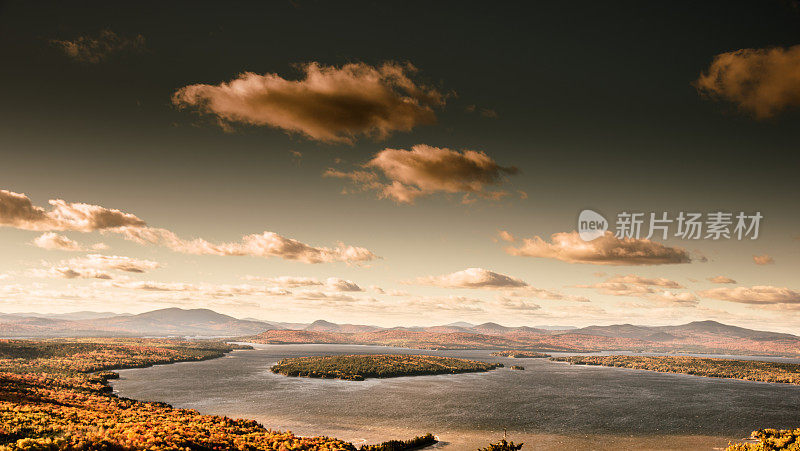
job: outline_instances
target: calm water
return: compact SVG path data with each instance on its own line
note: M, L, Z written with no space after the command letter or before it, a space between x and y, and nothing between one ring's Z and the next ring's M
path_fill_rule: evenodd
M763 427L798 427L800 423L800 386L716 379L615 368L569 365L541 359L511 359L490 356L490 351L423 351L384 347L329 345L255 345L256 351L237 351L221 359L120 371L121 379L113 383L119 395L142 400L155 400L208 413L256 419L272 429L289 429L300 435L330 435L358 443L409 437L430 431L439 436L447 450L471 449L502 437L504 427L512 440L526 442L526 449L599 449L609 447L660 449L712 449L749 435L749 431ZM269 367L282 358L295 356L370 353L400 353L442 355L526 366L525 372L503 368L485 373L394 378L359 382L285 377L271 373Z

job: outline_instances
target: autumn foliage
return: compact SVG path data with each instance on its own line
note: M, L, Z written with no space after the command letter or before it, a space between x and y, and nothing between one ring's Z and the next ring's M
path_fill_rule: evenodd
M551 360L583 365L595 365L630 368L662 372L679 373L708 377L731 378L755 381L778 383L800 384L800 364L749 360L738 360L714 358L706 358L682 356L634 356L610 355L608 356L586 356L552 357Z
M452 374L489 371L503 365L470 360L446 357L418 355L401 355L365 355L315 356L283 359L271 368L272 372L292 376L326 378L336 378L348 380L362 380L366 378L379 378L421 375Z
M299 437L289 432L272 431L253 421L201 414L193 410L176 409L164 403L142 402L118 397L110 393L106 380L115 377L115 373L100 370L171 362L200 360L217 356L233 349L229 344L203 342L178 342L169 340L120 339L116 340L53 340L45 342L0 341L0 450L131 450L135 449L254 450L355 450L352 444L327 437Z

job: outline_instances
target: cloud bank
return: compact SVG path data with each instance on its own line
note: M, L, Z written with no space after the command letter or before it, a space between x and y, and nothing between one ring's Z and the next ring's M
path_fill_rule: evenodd
M376 255L367 249L338 242L335 247L317 247L267 231L257 234L246 235L238 242L215 244L201 238L187 240L166 229L148 227L144 221L132 214L91 204L71 203L58 199L48 201L53 208L48 211L33 204L25 194L0 189L0 226L7 226L25 230L44 231L58 231L65 230L85 232L99 231L118 234L128 240L141 244L162 245L177 252L200 255L275 257L308 263L342 262L359 263L377 259ZM36 239L36 246L55 248L59 246L74 247L77 243L57 234L45 234Z
M127 239L142 244L153 244L162 245L176 252L198 255L274 257L313 264L318 263L341 262L356 263L369 261L379 258L366 248L346 245L339 242L336 247L315 247L291 238L284 237L273 232L266 232L244 236L240 242L221 243L215 244L200 238L189 240L182 239L172 232L166 229L143 227L124 227L115 231Z
M261 75L250 72L243 73L234 80L216 85L196 84L183 87L173 94L172 101L178 108L192 108L202 113L214 116L224 128L236 123L277 128L290 133L297 133L318 141L333 143L353 143L360 135L384 139L394 131L408 131L418 125L436 123L436 117L433 109L444 105L444 95L435 89L414 82L410 77L417 71L413 65L388 62L375 67L364 63L350 63L341 67L327 66L313 62L300 66L305 78L297 80L288 80L274 73Z
M615 237L612 233L607 231L604 236L589 242L582 240L576 231L567 233L563 232L551 235L551 242L547 242L538 236L524 239L521 247L510 247L506 248L507 253L518 256L556 259L570 263L578 263L602 265L654 265L687 263L691 262L691 257L686 250L679 248L666 246L657 242L644 239L626 238L620 239Z
M508 192L500 190L490 190L489 187L502 184L508 175L519 173L517 167L504 167L499 165L484 152L469 150L460 151L420 144L408 150L388 148L379 152L369 161L362 165L362 169L346 172L330 168L323 174L327 176L348 179L360 189L377 191L380 198L388 198L400 203L412 204L417 197L426 196L436 193L464 193L462 201L468 203L472 201L471 195L494 200L508 196Z

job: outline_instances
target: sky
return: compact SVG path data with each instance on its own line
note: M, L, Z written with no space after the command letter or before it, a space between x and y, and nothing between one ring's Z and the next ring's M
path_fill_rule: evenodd
M292 322L330 321L384 326L496 321L505 325L674 324L710 319L746 327L795 332L800 321L798 170L800 166L800 4L791 1L725 2L506 4L451 2L318 2L299 0L267 3L149 2L122 5L103 2L0 2L0 286L0 312L58 313L85 310L136 313L163 307L210 308L233 316ZM714 212L731 213L730 239L676 237L679 213L700 213L705 228ZM607 221L609 231L588 242L578 235L578 216L589 208ZM620 213L644 213L643 235L616 233ZM736 239L736 215L760 216L757 239ZM647 239L650 213L672 219L666 240L659 232Z

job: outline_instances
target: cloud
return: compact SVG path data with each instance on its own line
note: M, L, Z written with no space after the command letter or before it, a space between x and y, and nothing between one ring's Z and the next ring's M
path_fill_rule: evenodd
M84 36L80 36L72 40L60 40L56 39L50 40L50 44L58 48L67 56L77 61L89 63L98 63L102 61L112 54L127 50L136 51L143 51L145 48L145 39L141 34L131 38L122 37L109 30L103 30L96 37Z
M664 278L648 278L630 274L631 275L615 276L608 279L607 282L616 283L622 283L640 285L657 286L661 287L679 289L684 287L676 281Z
M785 287L765 286L755 286L751 287L723 287L702 291L699 294L703 297L738 303L759 305L778 304L800 304L800 292Z
M287 288L292 288L312 286L324 286L328 291L349 292L360 292L365 291L358 285L352 281L336 277L330 277L322 281L318 279L309 277L295 277L291 276L269 277L248 276L242 277L246 280L257 281L261 281L273 286Z
M51 277L72 279L80 278L112 279L111 271L117 271L131 273L143 273L161 267L158 262L123 256L92 254L63 261L46 269L35 269L30 272L35 277Z
M436 122L434 108L443 106L445 96L435 89L415 83L410 77L417 71L413 65L388 62L376 67L363 63L350 63L339 68L312 62L300 66L305 78L298 80L287 80L274 73L261 75L250 72L241 73L235 80L217 85L195 84L180 88L172 97L173 104L180 108L193 108L202 113L215 116L224 128L236 123L278 128L290 133L298 133L314 140L331 143L353 143L360 135L384 139L394 131L408 131L418 125L432 124Z
M49 203L53 208L49 211L33 205L27 195L6 190L0 190L0 226L8 226L26 230L44 231L69 230L85 232L109 229L126 226L144 226L145 222L134 215L117 210L84 203L68 203L61 199L50 200Z
M533 312L541 310L541 306L537 304L534 304L522 299L512 298L501 296L497 298L497 305L503 308L523 312Z
M553 291L541 289L532 286L520 279L480 268L467 268L467 269L449 274L417 278L414 283L445 288L480 289L505 290L513 290L505 292L507 297L535 297L540 299L588 302L587 298L579 296L572 296Z
M115 230L127 239L142 244L160 244L178 252L197 255L240 256L275 257L307 263L341 262L358 263L373 260L379 258L366 248L346 245L340 242L335 248L311 246L294 239L284 237L273 232L266 231L260 234L246 235L238 242L215 244L200 238L189 240L182 239L172 232L165 229L145 227L126 227Z
M498 231L498 238L504 241L509 242L513 242L517 241L513 234L505 230L502 230Z
M556 259L570 263L580 263L602 265L653 265L687 263L691 262L691 258L688 252L681 248L671 247L652 241L644 239L626 238L620 239L615 237L612 233L607 231L604 236L589 242L582 240L576 231L567 233L563 232L551 235L551 243L546 242L538 236L523 239L523 244L519 247L509 247L505 249L510 255L520 256Z
M485 312L485 302L479 299L451 295L443 297L432 297L422 296L409 300L405 304L405 308L412 310L416 309L421 312L428 312L437 310L444 311L456 311L468 313L472 313Z
M362 298L340 293L329 293L321 291L303 290L294 293L292 297L297 300L314 301L323 301L323 303L331 303L334 305L340 303L350 303L368 300Z
M720 275L719 276L711 277L706 280L708 280L713 283L720 284L736 284L737 282L736 280Z
M423 277L416 279L416 283L435 286L445 288L482 288L486 289L515 288L529 286L526 282L510 276L479 268L470 268L445 275Z
M127 282L107 282L102 286L134 290L138 290L156 292L191 292L201 296L214 297L257 296L286 296L291 294L290 292L279 288L271 287L258 286L247 284L232 285L228 284L199 284L176 282L134 281Z
M670 305L693 306L699 302L693 293L685 292L676 292L667 290L685 288L677 282L664 278L647 278L632 274L623 276L614 276L603 282L587 285L577 285L577 287L594 289L604 295L635 297L662 304Z
M464 194L462 202L469 203L473 194L486 199L497 200L510 194L505 191L499 190L491 191L488 187L502 184L508 175L519 173L517 168L500 166L484 152L469 150L460 151L420 144L414 146L409 150L387 148L375 154L371 160L362 165L362 169L346 172L330 168L325 172L323 176L349 179L360 189L377 191L380 198L388 198L400 203L413 204L417 197L426 196L439 192Z
M757 256L753 256L753 260L755 264L760 265L765 265L774 264L775 262L773 258L767 254Z
M49 201L53 208L49 211L34 205L26 195L0 189L0 226L14 227L19 229L41 231L67 230L85 232L97 231L120 234L123 238L141 244L159 244L178 252L201 255L278 257L290 260L312 263L335 262L359 263L380 258L367 249L338 243L335 247L316 247L267 231L257 234L245 235L239 242L215 244L201 238L184 240L168 229L147 227L144 221L132 214L91 204L71 203L58 199ZM96 248L101 249L106 245L98 244Z
M720 54L715 57L706 73L702 73L694 84L699 92L712 98L725 100L736 104L740 110L751 114L759 119L769 118L788 108L800 105L800 44L788 48L744 49Z
M68 238L69 237L52 232L47 232L33 240L33 244L38 247L49 250L78 251L82 251L83 249L81 245L75 241Z

